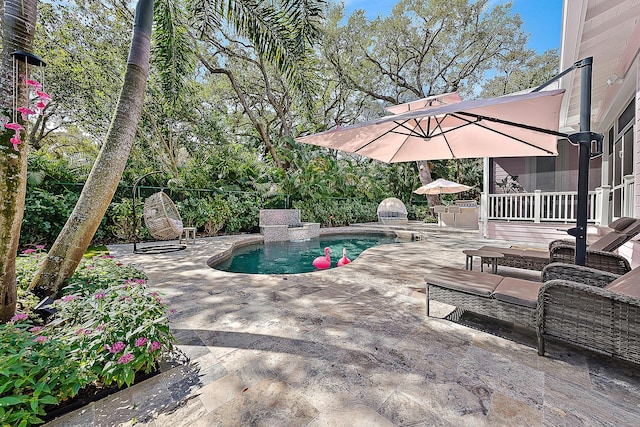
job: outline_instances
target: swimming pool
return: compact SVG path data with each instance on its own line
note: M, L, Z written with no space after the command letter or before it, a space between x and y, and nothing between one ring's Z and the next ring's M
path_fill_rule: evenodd
M234 249L232 256L211 267L219 270L238 273L261 274L292 274L310 272L316 270L312 263L315 258L324 255L323 248L328 247L332 248L331 262L331 268L336 268L338 260L342 257L343 248L347 249L347 257L353 262L363 251L371 247L379 245L399 242L398 238L390 235L374 234L361 234L343 235L322 236L318 239L312 239L308 241L296 242L276 242L265 244L256 244Z

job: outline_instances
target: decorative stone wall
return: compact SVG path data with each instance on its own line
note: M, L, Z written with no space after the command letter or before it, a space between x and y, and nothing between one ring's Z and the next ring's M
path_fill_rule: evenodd
M264 242L291 241L299 241L319 237L320 223L302 223L300 219L300 211L296 209L274 209L272 210L261 210L259 219L260 231L264 238Z

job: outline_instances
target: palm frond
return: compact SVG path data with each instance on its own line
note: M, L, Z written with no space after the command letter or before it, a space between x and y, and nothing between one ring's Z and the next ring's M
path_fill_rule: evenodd
M185 11L179 7L179 3L168 0L161 0L156 2L154 12L156 27L154 33L154 40L152 60L159 72L163 91L163 96L171 106L175 106L187 89L187 80L194 68L195 56L187 30L184 24L186 20Z
M316 91L310 82L315 80L308 77L312 69L306 61L310 56L312 44L320 34L319 25L322 18L322 6L325 0L283 0L279 1L257 0L192 0L189 7L200 34L216 32L221 24L221 19L229 23L237 33L251 41L258 54L275 66L296 93L303 98L308 98Z

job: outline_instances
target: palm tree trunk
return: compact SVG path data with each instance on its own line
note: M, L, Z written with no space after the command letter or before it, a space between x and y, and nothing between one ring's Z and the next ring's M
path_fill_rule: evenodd
M131 150L141 114L149 68L151 30L153 19L153 0L138 0L133 35L122 91L107 136L75 207L49 252L30 287L35 293L41 296L57 294L65 280L72 275L89 245L115 193Z
M15 314L17 298L15 263L19 241L19 237L24 208L26 189L27 149L26 143L19 144L16 152L10 140L14 133L0 124L0 184L0 255L0 322L6 322ZM0 73L0 117L12 120L14 114L12 69L12 53L18 50L31 51L33 42L37 13L37 0L5 0L2 19L3 36L2 57L2 67ZM17 104L22 107L27 105L27 90L24 84L19 84ZM24 64L20 64L19 74L25 74ZM27 140L26 135L22 135L22 141ZM17 119L21 123L21 116Z

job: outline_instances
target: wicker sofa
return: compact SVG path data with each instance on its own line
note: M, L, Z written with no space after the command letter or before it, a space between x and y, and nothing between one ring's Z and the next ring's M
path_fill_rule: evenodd
M612 252L640 233L640 219L623 217L609 224L610 231L587 247L585 265L592 268L617 274L624 274L631 270L629 262L623 257ZM499 265L541 271L548 264L558 262L573 264L575 259L575 242L567 240L555 240L550 243L547 251L513 247L505 248L490 246L484 246L479 249L503 254L502 258L497 259ZM483 263L489 263L489 259L483 259Z
M541 282L518 279L448 267L437 269L427 277L427 315L429 315L429 302L433 300L449 304L461 309L536 329L538 336L538 354L545 355L545 339L551 338L594 351L640 364L640 266L622 276L585 267L560 263L553 263L544 268Z

